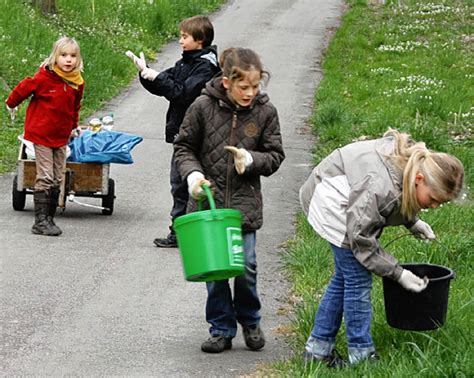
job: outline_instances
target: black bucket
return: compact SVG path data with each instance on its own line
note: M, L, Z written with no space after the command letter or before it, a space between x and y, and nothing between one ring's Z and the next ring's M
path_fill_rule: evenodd
M428 277L429 283L426 289L419 293L412 292L405 289L394 280L384 277L383 284L386 317L389 325L397 329L423 331L436 329L443 325L446 319L450 281L456 276L451 269L442 266L430 264L401 264L402 267L409 270L419 277Z

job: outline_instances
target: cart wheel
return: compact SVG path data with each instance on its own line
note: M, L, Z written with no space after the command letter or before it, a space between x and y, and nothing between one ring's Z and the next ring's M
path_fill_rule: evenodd
M108 194L102 198L102 207L108 208L102 210L102 214L105 215L111 215L113 212L115 196L115 183L113 179L109 178L108 181Z
M26 190L20 191L17 190L18 175L15 175L13 180L12 195L12 202L14 210L18 211L22 211L23 210L25 206L26 196Z

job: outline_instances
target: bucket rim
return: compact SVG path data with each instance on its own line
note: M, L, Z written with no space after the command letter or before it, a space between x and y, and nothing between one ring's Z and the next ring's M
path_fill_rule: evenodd
M428 263L403 263L399 265L403 267L408 266L427 266L441 268L447 271L449 273L441 277L432 278L428 278L430 282L434 282L449 279L454 279L455 277L455 271L450 268L441 265Z
M174 220L174 227L178 227L182 225L187 223L201 220L208 221L219 220L233 218L236 220L242 221L242 215L240 211L236 209L226 208L220 209L213 209L197 211L185 214L179 217Z

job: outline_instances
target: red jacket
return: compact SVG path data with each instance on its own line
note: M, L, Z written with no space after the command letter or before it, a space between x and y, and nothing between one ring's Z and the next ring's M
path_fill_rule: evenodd
M14 89L6 101L7 105L11 108L16 107L29 97L32 96L26 112L24 138L34 143L48 147L55 148L67 145L72 129L78 126L80 105L84 89L84 84L80 85L77 90L64 82L56 73L41 66L37 73L33 77L24 78Z

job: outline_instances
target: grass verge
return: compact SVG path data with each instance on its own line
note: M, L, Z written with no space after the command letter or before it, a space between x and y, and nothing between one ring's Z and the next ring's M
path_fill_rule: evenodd
M353 0L325 55L323 66L324 76L315 98L315 110L311 120L313 131L317 138L314 156L315 164L336 148L362 137L377 138L390 127L408 132L417 140L424 140L429 148L454 154L462 160L466 169L466 190L472 186L472 128L474 119L473 42L472 1L393 1L383 5L369 5L364 1ZM431 224L439 241L427 244L410 237L402 237L387 248L401 262L421 262L448 266L456 272L456 279L451 282L447 320L444 326L435 331L423 332L402 331L389 327L385 318L381 278L375 277L372 298L374 314L372 333L377 350L383 359L374 365L362 364L333 372L319 364L304 364L300 356L311 330L318 303L333 270L332 254L327 242L317 236L301 214L297 220L297 232L283 257L294 295L298 299L291 315L291 328L288 338L296 357L274 364L264 375L309 377L316 376L369 377L444 376L468 377L474 374L472 358L473 320L473 256L473 207L469 194L461 203L445 205L440 209L423 212L420 217ZM407 232L402 226L385 230L381 240L383 245ZM337 349L346 353L345 330L341 329L337 341Z

